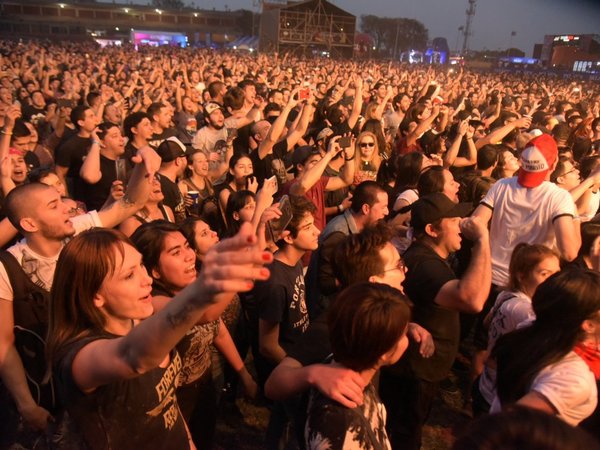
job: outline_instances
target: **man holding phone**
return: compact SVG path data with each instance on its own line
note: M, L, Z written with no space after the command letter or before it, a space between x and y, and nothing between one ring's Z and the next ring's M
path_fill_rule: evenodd
M111 193L111 189L118 180L120 186L126 185L127 173L127 163L123 156L125 152L125 139L122 134L119 126L110 122L103 122L92 134L92 139L95 143L91 146L80 170L79 174L83 182L83 200L89 210L100 210Z
M322 158L316 147L304 146L295 150L292 159L297 176L293 182L284 188L284 192L288 189L290 196L304 196L313 202L316 208L315 217L315 225L322 231L326 225L325 204L325 192L337 190L353 184L355 167L354 158L354 145L343 148L340 145L341 136L335 136L330 141L328 150ZM344 152L345 163L339 176L333 177L322 176L329 163L339 152Z

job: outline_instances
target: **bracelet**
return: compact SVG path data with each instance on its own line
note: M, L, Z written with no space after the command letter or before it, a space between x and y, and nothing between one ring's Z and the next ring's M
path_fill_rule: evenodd
M100 142L96 140L92 140L91 146L92 145L96 145L100 146Z
M348 158L347 158L344 156L345 161L350 161L354 160L354 154L352 157Z
M3 129L4 130L0 130L0 133L7 136L11 136L13 133L12 131L8 132Z
M339 212L340 213L344 212L344 208L345 209L343 205L344 204L339 204L337 207L337 208Z

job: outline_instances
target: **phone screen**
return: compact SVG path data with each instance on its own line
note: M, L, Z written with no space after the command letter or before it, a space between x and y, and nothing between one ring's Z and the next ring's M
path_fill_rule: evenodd
M310 91L309 88L304 88L300 90L298 96L299 96L299 100L304 100L308 99L310 95Z
M344 136L339 139L339 144L341 148L347 148L351 146L352 139L351 136Z
M126 182L127 174L126 160L121 158L115 161L116 173L116 180Z
M270 236L269 237L273 242L277 242L280 238L286 228L289 224L293 216L291 205L288 195L281 196L279 203L279 208L282 214L279 218L267 222L267 230Z

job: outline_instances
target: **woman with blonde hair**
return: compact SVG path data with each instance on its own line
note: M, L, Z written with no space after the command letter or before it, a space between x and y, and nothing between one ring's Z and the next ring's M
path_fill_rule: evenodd
M377 175L381 161L381 157L379 151L378 140L374 133L366 131L360 134L356 141L355 162L356 166L354 185L357 185L364 181L376 181Z

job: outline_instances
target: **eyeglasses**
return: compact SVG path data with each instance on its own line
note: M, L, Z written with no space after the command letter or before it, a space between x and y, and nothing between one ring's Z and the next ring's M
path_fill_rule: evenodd
M68 209L68 212L70 216L75 216L84 214L87 212L86 209L80 206L79 206Z
M402 273L406 273L407 269L407 268L403 260L400 258L397 262L395 266L391 268L387 269L386 269L381 273L385 273L391 271L398 270L402 272Z
M569 174L574 172L578 172L580 170L576 167L573 167L572 169L566 172L561 175L563 177Z
M374 147L375 145L375 143L373 142L362 142L358 145L362 148L367 147Z

